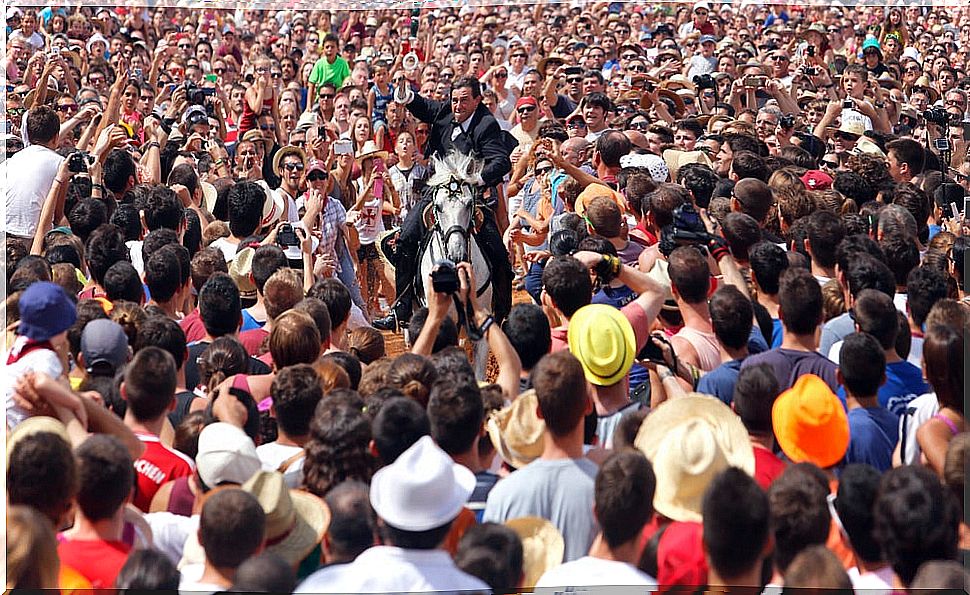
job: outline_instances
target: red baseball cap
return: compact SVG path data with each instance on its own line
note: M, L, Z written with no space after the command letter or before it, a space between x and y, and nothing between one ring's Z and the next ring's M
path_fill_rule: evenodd
M534 97L530 96L524 96L519 98L515 106L516 109L526 105L531 106L538 108L538 102Z
M808 190L818 190L820 191L830 189L834 180L830 175L820 170L808 170L800 179Z

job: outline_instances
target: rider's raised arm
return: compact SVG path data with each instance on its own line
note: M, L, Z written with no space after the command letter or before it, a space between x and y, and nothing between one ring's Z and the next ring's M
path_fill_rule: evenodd
M408 90L408 95L409 101L405 103L409 112L422 122L429 123L433 123L438 117L446 103L428 99L412 91Z

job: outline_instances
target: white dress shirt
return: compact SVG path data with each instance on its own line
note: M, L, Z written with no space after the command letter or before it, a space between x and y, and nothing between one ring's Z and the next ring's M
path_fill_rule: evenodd
M458 569L449 554L442 550L411 550L390 546L374 546L360 554L354 562L327 567L314 573L301 583L294 593L392 593L415 592L468 592L473 591L488 593L492 590L484 582Z

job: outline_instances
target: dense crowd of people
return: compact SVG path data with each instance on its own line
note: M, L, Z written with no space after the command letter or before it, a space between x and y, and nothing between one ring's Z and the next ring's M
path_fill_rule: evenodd
M683 588L775 593L786 587L886 593L969 588L970 531L964 499L970 433L964 413L970 231L970 4L915 2L897 6L699 1L692 3L579 2L346 11L108 6L6 7L4 131L5 263L6 556L8 589L320 592L559 592L610 586L634 593ZM456 228L441 229L438 187L475 213L458 234L486 263L440 261L431 275L419 263L432 233L450 250ZM484 372L469 361L474 345L486 346L492 361ZM407 337L404 354L388 340L399 331Z

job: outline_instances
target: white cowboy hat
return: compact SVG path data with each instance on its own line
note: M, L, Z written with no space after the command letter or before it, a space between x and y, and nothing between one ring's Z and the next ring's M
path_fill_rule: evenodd
M389 156L386 151L380 150L373 140L367 140L355 157L358 161L375 157L385 159Z
M693 394L659 405L644 421L635 440L635 446L652 462L657 479L654 507L659 514L675 521L698 522L702 521L701 508L704 492L716 475L728 467L738 467L753 476L755 465L754 453L746 430L739 417L724 402L707 395Z
M376 472L371 481L370 498L373 509L387 524L400 530L417 532L425 531L442 526L456 518L466 503L476 484L475 476L469 469L456 463L426 435L398 457L394 463Z
M264 192L265 196L260 224L260 227L265 227L273 225L281 216L283 212L285 203L282 197L276 192L269 188L268 184L262 180L254 182L261 186Z

